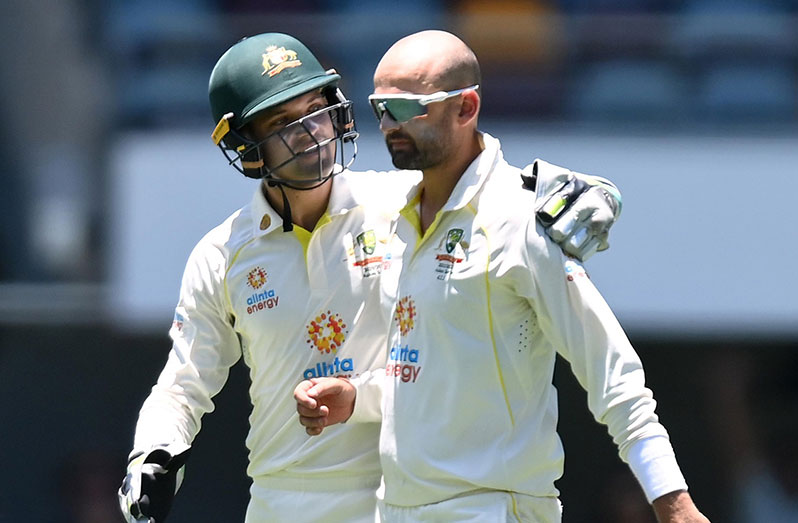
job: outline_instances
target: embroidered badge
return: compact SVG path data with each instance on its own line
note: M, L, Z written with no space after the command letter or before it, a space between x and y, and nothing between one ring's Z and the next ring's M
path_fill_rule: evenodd
M261 75L268 74L269 77L273 77L288 68L300 67L303 63L297 59L297 53L292 50L288 50L284 47L269 46L263 54L262 65L264 69Z

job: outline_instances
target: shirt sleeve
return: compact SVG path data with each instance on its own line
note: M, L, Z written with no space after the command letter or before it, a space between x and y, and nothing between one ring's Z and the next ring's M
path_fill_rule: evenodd
M642 487L649 503L666 494L679 490L687 490L687 485L676 460L674 451L668 439L662 436L656 436L641 439L635 442L630 446L627 456L629 466L635 476Z
M642 363L616 318L580 264L563 256L559 248L547 238L538 224L530 221L527 229L526 248L529 280L520 284L536 313L541 330L557 351L570 363L572 371L580 384L587 392L589 409L597 421L607 426L622 459L629 464L629 451L634 444L649 438L657 438L657 459L637 459L634 471L649 496L659 492L666 493L685 488L684 480L677 467L668 466L668 473L663 475L647 469L663 462L665 454L673 455L667 432L659 422L655 410L656 404L651 390L646 387ZM658 477L656 490L649 488L647 478L653 475Z
M200 421L203 414L214 409L212 399L223 387L229 375L229 369L241 356L240 343L233 329L224 286L225 258L218 248L201 242L190 255L182 280L180 296L170 334L173 343L165 366L139 414L134 444L135 449L145 449L174 442L191 443L200 429Z
M382 387L385 386L385 371L383 367L365 372L349 381L355 386L357 392L354 410L348 421L357 423L362 422L380 422L382 414Z

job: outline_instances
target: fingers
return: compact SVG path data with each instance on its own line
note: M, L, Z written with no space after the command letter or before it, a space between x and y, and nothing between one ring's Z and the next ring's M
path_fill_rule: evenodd
M314 419L325 418L330 415L330 410L325 404L315 409L310 409L297 404L296 409L298 415L299 413L299 419L301 422L303 418Z
M347 381L341 378L332 378L327 377L323 378L315 378L301 382L294 390L294 397L297 403L312 409L317 407L320 398L337 395L341 393L348 384Z
M346 378L314 378L302 382L295 388L294 395L297 405L296 409L299 415L300 424L304 426L308 435L319 435L324 427L346 421L351 414L354 407L355 388Z
M333 379L314 379L306 380L297 385L294 391L294 397L297 403L297 409L300 424L305 427L307 435L319 435L327 425L329 413L329 407L320 403L318 399L331 394L335 394L337 380Z
M299 422L304 427L307 434L313 436L321 434L323 430L329 423L329 409L325 406L321 406L316 409L308 409L298 405L297 410L299 414Z
M308 391L314 388L314 382L311 380L306 380L299 383L295 388L293 395L299 409L300 406L308 409L315 409L318 407L318 403L315 398L310 395Z

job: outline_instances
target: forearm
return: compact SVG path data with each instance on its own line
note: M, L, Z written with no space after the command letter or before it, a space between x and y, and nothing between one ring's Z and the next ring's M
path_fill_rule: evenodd
M709 523L709 521L697 508L688 492L684 490L679 490L662 496L656 499L652 504L653 509L659 523Z

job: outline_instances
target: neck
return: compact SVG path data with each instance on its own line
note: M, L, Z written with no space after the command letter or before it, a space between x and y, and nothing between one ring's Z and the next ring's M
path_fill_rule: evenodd
M290 206L292 223L306 230L312 231L328 206L332 185L332 179L329 179L317 188L302 191L283 186L287 198ZM282 216L284 209L282 192L278 186L270 186L264 179L261 190L272 208Z
M432 223L436 215L449 199L454 188L467 168L482 151L484 147L480 134L476 132L467 142L456 148L457 155L435 167L423 170L423 177L420 207L421 228L422 235Z

